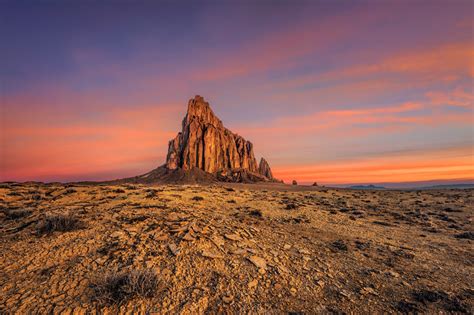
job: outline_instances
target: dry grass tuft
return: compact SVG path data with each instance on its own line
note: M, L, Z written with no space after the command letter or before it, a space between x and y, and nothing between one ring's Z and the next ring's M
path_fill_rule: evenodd
M142 270L137 270L118 272L110 272L96 276L91 282L90 286L93 291L93 300L97 301L100 304L119 304L136 297L143 298L151 298L157 293L161 283L158 277L154 271L150 269L146 269Z
M48 215L42 220L38 223L37 228L37 234L48 234L56 231L63 232L71 231L79 229L83 227L83 223L76 217L71 214L67 213L66 214L52 215Z
M9 210L5 212L6 216L7 219L11 220L15 220L23 218L28 216L31 215L32 211L23 209L9 209Z

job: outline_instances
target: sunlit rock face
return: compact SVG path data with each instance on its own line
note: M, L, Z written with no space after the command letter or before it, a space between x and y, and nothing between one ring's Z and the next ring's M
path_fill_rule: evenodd
M236 170L240 172L249 172L264 176L256 176L265 180L269 180L273 179L271 170L266 160L262 159L258 165L253 152L253 144L242 137L232 132L223 126L222 122L213 112L208 103L199 95L191 99L188 103L187 113L182 122L182 131L173 139L169 143L166 165L167 169L174 169L181 168L184 170L189 170L193 168L198 168L212 174L230 174Z

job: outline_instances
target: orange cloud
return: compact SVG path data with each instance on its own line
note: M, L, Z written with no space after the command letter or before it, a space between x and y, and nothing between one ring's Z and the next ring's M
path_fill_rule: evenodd
M76 118L76 112L69 117L64 113L63 121L59 121L52 124L47 118L52 113L36 112L37 120L25 119L21 119L18 113L8 113L6 117L15 119L7 119L7 123L2 127L2 148L0 166L0 180L14 179L19 180L46 180L52 178L105 179L115 176L135 175L147 171L164 163L167 141L175 135L175 129L169 127L170 116L176 116L176 108L172 106L139 106L132 109L125 109L115 108L102 113L102 117L98 121ZM75 121L67 123L73 117ZM103 173L103 178L96 176Z
M471 108L474 107L474 94L466 90L461 87L457 87L457 88L450 92L436 91L427 92L426 95L427 97L433 105L448 105L450 106Z
M451 113L431 110L431 103L424 103L409 102L398 105L383 107L343 110L323 111L305 115L283 117L255 126L234 126L235 130L239 130L250 139L265 139L268 135L284 137L286 135L292 137L310 134L323 131L330 131L334 135L339 135L347 137L359 136L368 132L381 133L386 131L391 132L399 130L404 130L422 125L440 125L453 123L470 124L474 123L474 116L461 113ZM422 114L415 112L423 109L427 111Z

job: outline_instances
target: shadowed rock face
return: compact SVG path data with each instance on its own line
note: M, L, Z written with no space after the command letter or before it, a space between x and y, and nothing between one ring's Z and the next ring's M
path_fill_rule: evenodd
M269 179L273 179L273 175L269 165L267 161L263 158L261 158L259 165L259 173Z
M190 170L193 168L198 168L212 174L223 173L225 174L232 170L237 170L259 174L264 176L264 179L273 179L272 173L268 164L263 158L258 166L254 155L252 143L248 141L224 127L220 119L216 117L209 105L201 96L197 96L189 101L187 113L182 122L182 131L173 139L169 143L166 165L168 169L175 169L180 168L184 170Z

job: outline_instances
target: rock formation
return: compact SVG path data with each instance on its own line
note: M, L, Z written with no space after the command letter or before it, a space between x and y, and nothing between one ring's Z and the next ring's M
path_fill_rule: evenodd
M182 122L182 131L178 133L176 137L169 142L167 158L165 166L168 170L181 169L186 171L194 168L198 168L208 173L215 174L220 180L235 181L244 181L273 180L272 172L266 160L262 158L258 166L254 155L252 143L224 127L222 121L216 117L209 105L200 95L189 101L187 113Z
M188 102L187 112L182 122L182 129L175 138L169 141L167 157L165 164L143 175L106 182L107 183L142 183L146 184L161 183L172 183L176 184L185 183L212 183L217 181L234 182L249 182L268 181L281 182L274 178L268 162L263 157L258 165L253 152L253 144L224 127L222 122L215 115L207 102L201 96L197 95Z
M259 164L259 168L258 170L260 174L271 180L273 179L273 175L269 165L267 161L263 158L262 157Z

